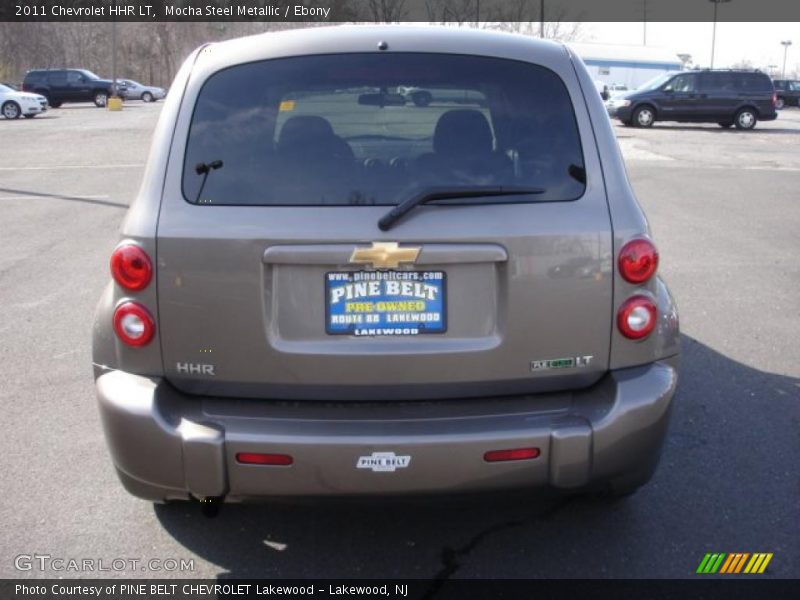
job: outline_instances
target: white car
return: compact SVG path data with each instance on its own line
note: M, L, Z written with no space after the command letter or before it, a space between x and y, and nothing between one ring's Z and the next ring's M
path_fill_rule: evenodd
M21 115L27 118L31 118L46 111L48 107L47 100L45 97L38 94L18 91L0 83L0 113L7 119L18 119Z
M159 87L147 86L132 80L124 79L117 79L118 84L125 87L124 97L129 100L136 99L140 99L145 102L153 102L166 97L166 90Z

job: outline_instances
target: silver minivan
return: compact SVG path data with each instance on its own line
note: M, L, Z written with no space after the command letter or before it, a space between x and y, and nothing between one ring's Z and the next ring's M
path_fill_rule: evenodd
M516 35L432 27L345 26L267 34L203 46L189 57L177 75L159 118L142 186L122 226L120 241L111 256L112 279L102 296L95 318L93 360L101 417L114 465L127 491L153 501L196 499L208 504L273 497L458 492L526 487L628 494L652 477L665 436L677 376L679 333L676 306L657 272L658 253L628 181L607 113L581 60L564 45ZM415 102L403 89L426 94L426 102Z

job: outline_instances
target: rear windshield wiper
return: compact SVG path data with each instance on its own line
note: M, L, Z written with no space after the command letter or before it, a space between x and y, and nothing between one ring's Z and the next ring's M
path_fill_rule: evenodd
M195 171L198 175L202 175L203 177L202 181L195 200L195 204L199 203L204 188L209 174L212 170L216 170L224 166L223 160L215 160L209 163L198 163L195 167Z
M392 209L378 221L378 227L383 231L389 230L395 223L416 206L437 200L485 197L512 196L517 195L540 194L545 192L545 188L518 186L453 186L451 187L432 187L424 189L400 203Z

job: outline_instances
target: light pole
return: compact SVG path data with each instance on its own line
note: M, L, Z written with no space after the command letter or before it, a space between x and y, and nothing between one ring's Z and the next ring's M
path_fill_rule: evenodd
M643 45L646 46L647 44L647 0L643 0Z
M544 0L540 0L540 38L544 39L544 9L545 11L544 4Z
M711 57L710 68L714 68L715 44L716 31L717 19L717 8L719 4L724 3L730 2L732 0L708 0L714 4L714 12L713 23L712 38Z
M782 79L785 79L786 73L786 63L787 57L788 47L792 45L792 40L784 40L780 42L784 47L784 54L782 72Z

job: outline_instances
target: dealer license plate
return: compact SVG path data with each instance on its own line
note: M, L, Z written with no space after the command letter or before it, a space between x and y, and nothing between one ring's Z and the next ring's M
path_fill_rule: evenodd
M378 336L403 336L442 333L446 332L446 274L442 271L390 271L377 271L328 272L325 276L326 320L326 332L331 335Z

